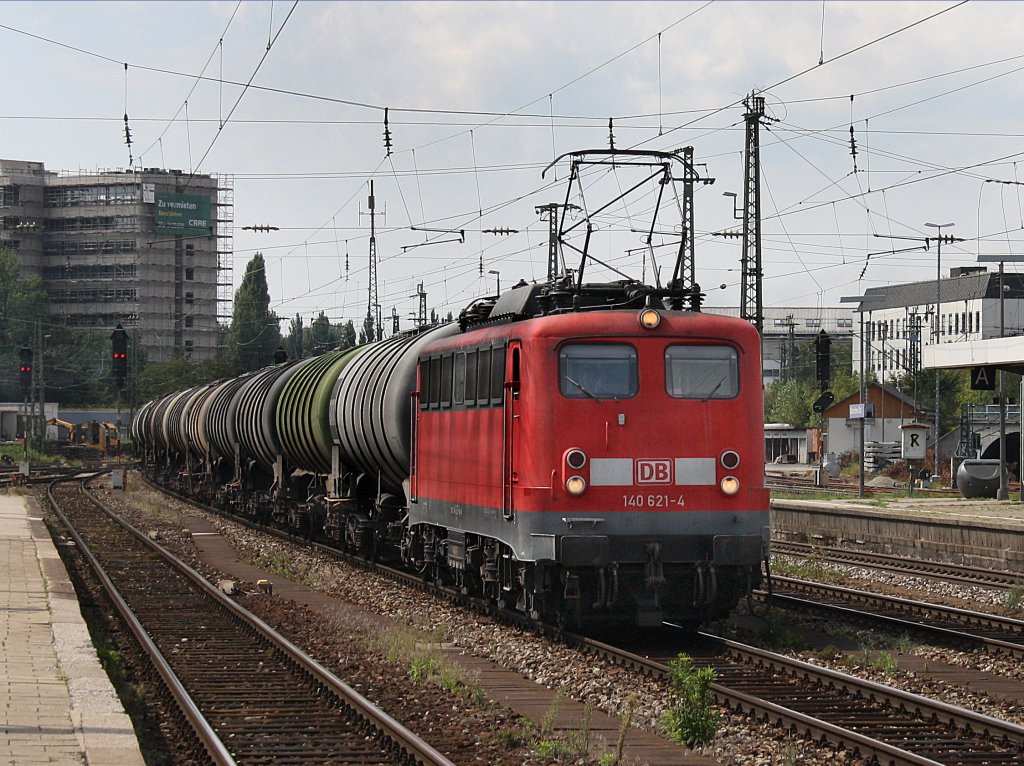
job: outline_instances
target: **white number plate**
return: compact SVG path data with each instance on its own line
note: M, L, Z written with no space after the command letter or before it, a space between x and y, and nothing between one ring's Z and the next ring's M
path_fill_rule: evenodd
M622 495L623 507L630 509L657 509L676 510L684 507L684 499L682 495L643 493Z

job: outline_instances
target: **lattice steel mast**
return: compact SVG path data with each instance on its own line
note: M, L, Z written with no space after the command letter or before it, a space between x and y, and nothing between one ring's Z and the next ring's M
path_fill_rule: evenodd
M741 317L753 323L760 334L763 329L763 313L761 289L762 283L762 269L760 196L759 127L765 112L765 98L751 94L743 103L747 110L744 116L746 128L744 196L742 270L740 309Z

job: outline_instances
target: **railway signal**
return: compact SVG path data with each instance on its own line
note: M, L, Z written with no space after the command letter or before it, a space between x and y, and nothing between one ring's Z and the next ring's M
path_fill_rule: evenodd
M115 385L118 389L124 389L126 384L127 376L127 363L128 335L119 322L111 335L112 347L112 372Z
M821 330L815 340L816 378L821 392L827 391L830 384L830 349L831 341L825 330Z
M32 349L25 345L20 348L20 366L19 370L20 376L20 387L23 393L27 393L30 390L32 382L32 374L33 354Z

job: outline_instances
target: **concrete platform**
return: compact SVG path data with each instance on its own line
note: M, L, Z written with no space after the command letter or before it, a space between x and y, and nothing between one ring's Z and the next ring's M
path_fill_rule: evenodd
M28 764L79 764L140 766L144 764L134 729L99 661L78 605L77 597L48 532L30 499L16 495L0 495L0 601L0 766L24 766Z
M814 500L774 499L772 503L772 536L778 540L860 548L880 553L910 556L958 564L1018 572L1024 571L1024 504L1018 501L968 500L957 497L916 496L912 497L889 497L879 495L870 499Z

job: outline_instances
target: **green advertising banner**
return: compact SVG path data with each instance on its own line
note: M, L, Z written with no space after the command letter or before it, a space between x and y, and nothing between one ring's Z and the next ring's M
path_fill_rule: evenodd
M157 232L162 233L196 236L212 235L211 202L209 198L204 196L164 192L156 192L155 197L155 227Z

